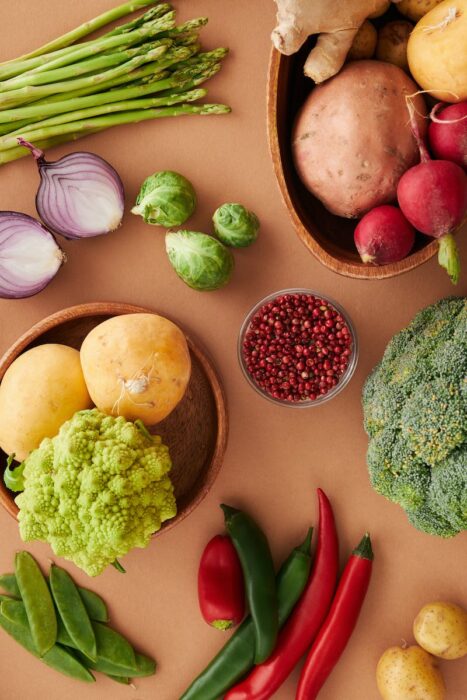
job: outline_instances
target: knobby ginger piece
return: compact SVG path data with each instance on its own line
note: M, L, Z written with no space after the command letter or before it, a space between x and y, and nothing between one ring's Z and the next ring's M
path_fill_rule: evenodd
M385 8L387 0L319 0L275 0L278 7L276 28L272 31L272 40L276 48L285 55L290 55L298 51L310 35L319 34L317 42L305 62L304 73L317 83L321 83L339 72L345 61L347 54L360 27L368 16L377 14Z

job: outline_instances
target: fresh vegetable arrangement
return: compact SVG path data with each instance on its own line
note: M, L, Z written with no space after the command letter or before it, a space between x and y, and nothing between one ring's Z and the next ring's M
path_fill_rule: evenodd
M318 543L314 565L310 573L311 562L310 551L312 529L302 546L294 550L274 579L270 551L266 537L256 522L242 511L223 505L226 526L241 561L251 613L214 659L182 695L180 700L215 700L220 697L230 700L267 700L282 684L311 645L310 655L305 664L297 691L297 699L310 700L316 696L348 642L356 622L367 591L371 573L371 561L373 557L369 535L365 536L349 560L336 591L338 571L338 543L334 517L330 502L322 490L318 489L319 511Z
M388 345L381 361L367 379L363 392L364 425L370 439L367 456L371 484L376 491L404 508L412 525L425 532L443 537L451 537L467 529L467 473L466 466L467 432L466 380L467 370L467 299L463 297L451 297L440 301L420 311L407 328L395 335Z
M138 2L128 2L86 23L65 35L25 56L0 64L0 139L0 165L28 154L22 139L33 142L42 149L117 125L170 116L197 114L203 115L228 113L231 108L221 104L191 104L206 95L206 91L197 87L220 70L220 62L227 52L223 48L203 53L198 40L199 29L207 23L207 18L200 18L176 25L175 12L169 3L142 0ZM142 15L113 29L97 39L76 44L75 42L112 21L148 5L155 5Z
M92 671L98 671L120 683L129 684L131 678L149 676L155 673L155 664L154 660L135 651L125 638L106 624L109 620L106 604L96 593L75 585L67 571L52 563L48 580L43 575L34 558L26 551L17 552L15 560L15 573L0 576L0 587L10 595L0 595L0 627L24 648L55 670L72 678L86 682L96 682Z
M403 700L410 698L422 697L427 700L443 700L446 696L446 688L442 674L434 657L448 660L461 658L467 654L467 612L457 605L440 601L424 605L413 622L413 634L419 646L391 647L384 652L377 665L376 678L379 692L384 700Z

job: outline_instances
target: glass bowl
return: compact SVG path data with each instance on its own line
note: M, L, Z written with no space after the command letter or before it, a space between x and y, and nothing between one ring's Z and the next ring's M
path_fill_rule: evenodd
M248 313L240 329L237 348L239 364L247 381L254 390L263 397L276 404L293 408L307 408L321 405L333 398L343 390L353 376L358 360L358 343L355 328L349 316L342 306L328 296L313 290L301 288L291 288L277 291L268 295L259 301ZM352 341L351 350L347 367L336 384L325 395L320 395L315 399L310 399L294 401L275 397L259 386L249 372L247 368L243 352L243 344L252 320L261 307L279 297L287 294L302 294L311 295L328 303L343 317L349 329Z

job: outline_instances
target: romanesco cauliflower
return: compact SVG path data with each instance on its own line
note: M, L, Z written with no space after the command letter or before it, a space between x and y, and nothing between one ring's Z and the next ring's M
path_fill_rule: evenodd
M80 411L62 426L57 436L44 439L39 448L33 451L24 462L24 491L15 499L20 511L18 517L21 537L24 541L41 540L49 542L55 554L73 562L91 576L97 576L110 564L134 547L146 548L153 533L161 527L162 522L176 516L176 505L172 484L168 475L171 465L168 449L158 436L151 436L141 424L128 422L122 417L114 418L94 409Z

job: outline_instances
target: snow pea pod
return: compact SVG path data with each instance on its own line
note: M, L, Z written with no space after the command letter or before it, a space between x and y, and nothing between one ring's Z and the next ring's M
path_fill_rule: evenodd
M278 608L274 566L270 549L266 536L253 519L245 513L228 505L222 504L227 532L231 537L239 557L245 578L246 592L254 628L256 641L255 664L263 663L273 651L278 636Z
M26 550L16 553L15 562L15 570L17 583L25 608L33 641L40 656L44 656L55 644L57 635L57 622L52 598L45 579L38 565L32 556Z
M16 641L33 655L41 660L45 664L67 676L87 682L94 682L95 678L73 655L59 645L55 645L40 658L34 642L29 625L23 626L10 621L0 612L0 626ZM20 605L24 607L22 601L12 601ZM27 614L25 618L27 621Z
M97 655L96 646L96 638L88 615L82 600L76 587L68 572L58 566L52 565L50 571L49 577L51 592L61 619L70 637L75 643L77 648L91 660L95 660Z
M192 683L182 695L179 700L217 700L221 697L254 666L255 644L255 637L252 617L247 617L211 662ZM310 529L304 542L294 549L282 565L276 577L279 609L279 626L283 625L289 616L300 597L308 581L312 561L310 550L312 532Z
M88 589L78 586L76 586L89 616L93 620L103 622L108 622L109 618L107 607L105 603L99 595ZM18 598L22 597L21 596L14 572L0 575L0 589L4 590L11 595Z
M129 685L130 683L130 679L129 677L121 676L116 676L109 674L105 674L106 676L112 680L121 684Z
M130 676L137 671L137 667L135 653L129 642L121 635L110 627L98 622L93 622L92 624L95 635L97 646L97 663L102 662L107 662L126 669L126 675ZM91 668L95 662L91 662L90 664Z
M20 593L16 579L15 573L8 573L6 574L0 575L0 588L15 597L20 597Z

